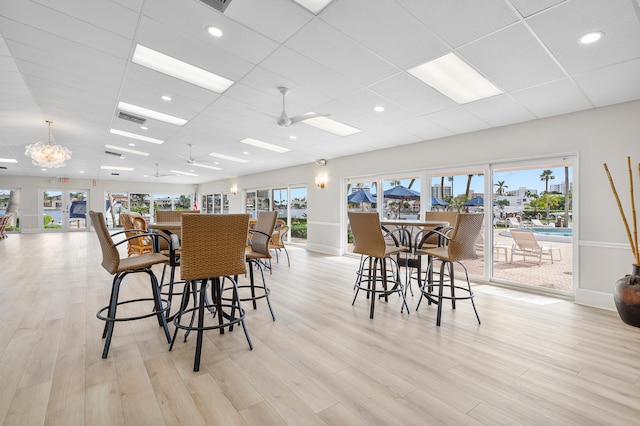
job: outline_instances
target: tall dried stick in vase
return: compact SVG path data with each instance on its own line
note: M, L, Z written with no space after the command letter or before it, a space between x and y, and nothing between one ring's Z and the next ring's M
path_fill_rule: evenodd
M637 228L637 223L634 198L633 195L633 182L630 157L627 157L630 185L630 193L634 228L633 237L630 230L629 225L612 178L610 172L606 163L604 163L604 168L608 177L610 185L618 206L620 214L622 218L629 241L631 249L633 253L636 265L640 265L640 254L638 249ZM640 174L640 163L639 166L638 164Z

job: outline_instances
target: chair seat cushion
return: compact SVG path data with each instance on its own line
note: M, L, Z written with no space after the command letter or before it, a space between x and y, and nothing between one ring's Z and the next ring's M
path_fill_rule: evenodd
M265 254L253 251L247 250L245 254L245 257L248 259L259 259L266 258L270 259L272 257L269 255L265 255Z
M169 261L168 257L162 254L158 253L150 253L141 255L121 259L118 268L117 272L129 271L149 267L153 265L164 263Z

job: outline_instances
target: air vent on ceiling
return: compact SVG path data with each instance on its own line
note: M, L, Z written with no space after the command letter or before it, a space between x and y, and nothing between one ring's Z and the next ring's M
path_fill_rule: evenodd
M228 6L231 2L231 0L199 0L203 3L223 13Z
M132 114L121 111L119 111L118 114L118 118L128 121L136 123L141 125L145 123L146 119Z
M7 170L7 167L3 166L0 166L0 169Z
M118 157L122 157L122 154L110 151L105 151L106 154L112 155Z
M117 173L111 173L112 176L118 176L121 174Z

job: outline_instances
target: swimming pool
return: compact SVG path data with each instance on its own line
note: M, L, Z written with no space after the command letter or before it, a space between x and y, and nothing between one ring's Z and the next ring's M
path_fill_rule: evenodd
M530 228L534 233L544 235L555 236L559 236L572 237L572 228L562 228L564 227L557 228L539 228L533 227L535 228Z
M524 229L533 231L536 235L536 239L539 241L555 242L570 243L572 242L572 228L522 228ZM506 229L498 233L503 236L511 237L510 231L509 229Z

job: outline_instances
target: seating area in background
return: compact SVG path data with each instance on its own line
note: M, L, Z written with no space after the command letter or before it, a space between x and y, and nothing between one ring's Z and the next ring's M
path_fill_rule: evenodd
M1 216L0 217L0 240L2 240L8 237L6 233L6 228L9 220L9 216L3 215Z
M531 223L534 227L538 227L555 228L555 223L551 222L547 223L548 224L543 223L538 219L531 219Z
M128 255L130 256L153 252L153 239L147 232L145 220L140 216L127 213L120 213L120 222L123 227L125 234L128 238Z
M510 263L513 263L514 255L522 255L524 262L527 256L531 256L538 259L538 266L541 265L543 257L548 257L552 263L556 260L562 260L561 251L551 246L541 246L536 239L535 234L530 230L519 230L513 229L510 231L514 242L511 251ZM557 254L558 258L554 260L554 250Z
M282 249L285 253L286 254L288 266L290 267L290 261L289 254L285 245L285 241L290 228L286 224L283 220L277 220L276 225L269 244L269 249L274 251L276 255L276 260L279 264L279 254Z

